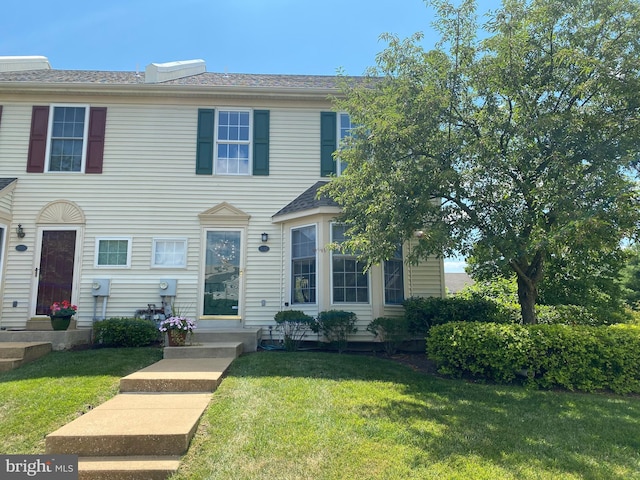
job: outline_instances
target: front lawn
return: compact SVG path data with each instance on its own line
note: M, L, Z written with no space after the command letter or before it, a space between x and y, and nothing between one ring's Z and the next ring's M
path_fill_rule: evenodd
M244 356L235 361L202 419L200 427L175 479L552 479L640 479L640 398L608 395L526 390L520 387L475 384L457 380L445 380L415 372L408 367L387 360L365 356L318 353L263 352Z
M367 356L301 352L262 352L237 358L212 400L175 479L471 479L640 479L640 397L527 390L520 387L475 384L457 380L446 380L419 373L397 362ZM15 371L0 374L0 454L35 454L44 452L44 436L116 394L120 377L161 359L161 348L91 350L82 352L55 352Z
M160 348L128 348L124 349L105 349L70 352L53 352L35 361L10 372L0 373L0 454L43 454L45 445L45 436L115 395L118 391L120 378L155 362L163 356Z

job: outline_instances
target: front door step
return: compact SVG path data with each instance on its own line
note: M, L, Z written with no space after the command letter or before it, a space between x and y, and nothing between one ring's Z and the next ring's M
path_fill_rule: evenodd
M191 358L189 359L202 358L207 358L230 357L235 358L239 356L243 353L243 342L209 342L195 343L185 346L165 347L163 351L163 357L166 359Z
M120 379L120 392L214 392L218 386L224 373L232 362L235 357L213 358L164 359L141 370ZM165 350L180 347L169 347Z
M79 478L86 480L106 480L110 479L119 480L137 480L141 479L150 480L163 480L176 472L179 466L180 460L180 456L153 456L125 457L120 456L116 457L79 457L78 468Z
M211 394L196 393L188 394L182 393L176 394L161 393L157 394L120 394L47 436L45 442L46 454L75 454L82 457L97 456L182 455L186 452L197 427L200 417L210 401Z

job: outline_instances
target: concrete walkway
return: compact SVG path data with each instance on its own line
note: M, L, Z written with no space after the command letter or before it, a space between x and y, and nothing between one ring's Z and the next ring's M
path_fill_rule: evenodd
M180 352L171 347L165 348L165 359L121 379L120 384L120 394L47 436L45 442L46 454L79 454L79 478L96 480L165 479L177 470L181 456L187 451L200 419L225 372L237 355L221 357L214 343L182 348ZM166 356L191 356L196 358L166 358ZM229 351L229 344L218 345L224 351ZM243 351L241 342L235 351Z

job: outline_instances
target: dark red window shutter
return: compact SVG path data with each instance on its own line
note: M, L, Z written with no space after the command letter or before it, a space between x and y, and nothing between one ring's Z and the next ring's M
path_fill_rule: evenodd
M27 172L32 173L40 173L44 172L47 143L48 118L49 114L49 106L33 106L32 111L31 130L29 144L27 164Z
M107 108L103 107L94 107L90 108L86 158L85 173L90 174L98 174L102 173L104 150L105 133Z

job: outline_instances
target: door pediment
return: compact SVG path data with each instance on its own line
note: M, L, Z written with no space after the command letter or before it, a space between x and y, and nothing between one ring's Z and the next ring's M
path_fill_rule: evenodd
M223 223L236 225L241 224L246 225L249 223L250 215L234 206L226 202L223 202L199 214L200 223L204 225L219 225Z

